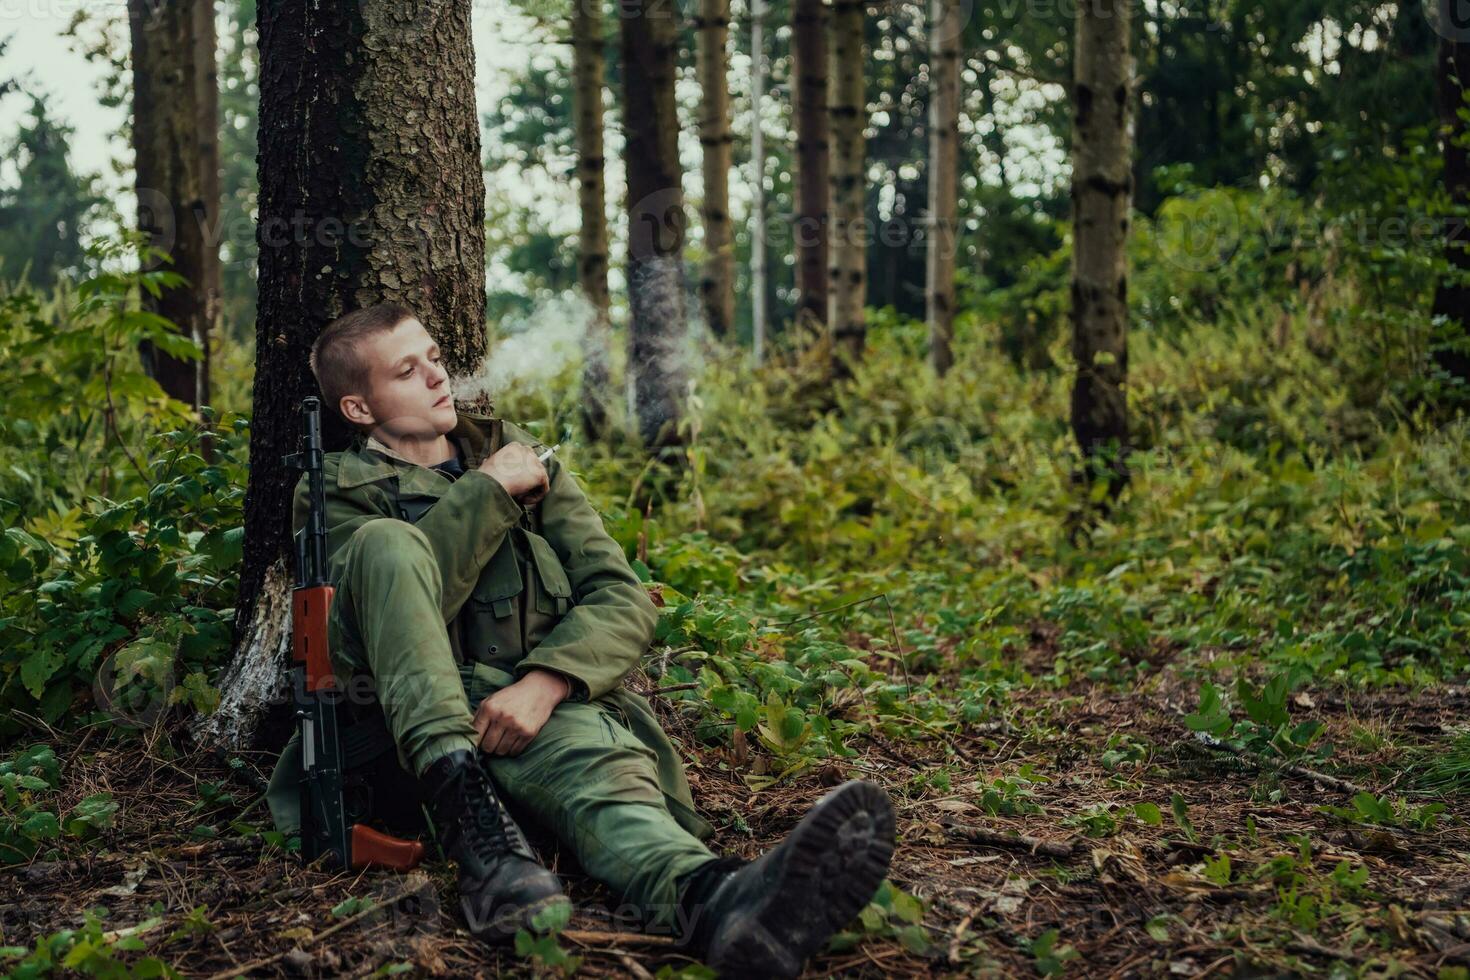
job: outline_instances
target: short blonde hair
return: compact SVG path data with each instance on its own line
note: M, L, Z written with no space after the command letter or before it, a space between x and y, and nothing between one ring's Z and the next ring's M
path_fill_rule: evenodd
M417 319L414 311L401 304L391 302L378 304L354 311L335 320L322 330L311 348L309 363L326 404L340 416L341 397L351 394L367 394L370 389L370 365L361 357L359 349L362 341L379 333L388 332L408 319Z

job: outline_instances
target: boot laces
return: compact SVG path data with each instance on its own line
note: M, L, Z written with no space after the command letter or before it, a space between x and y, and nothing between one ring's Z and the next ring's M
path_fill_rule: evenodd
M473 765L465 782L465 789L468 796L466 836L471 847L479 858L486 861L511 853L515 848L509 824L509 816L480 765Z

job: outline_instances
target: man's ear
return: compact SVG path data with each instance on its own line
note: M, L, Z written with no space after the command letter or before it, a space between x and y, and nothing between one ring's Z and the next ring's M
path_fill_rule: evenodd
M376 421L366 401L361 395L343 395L339 404L341 414L351 424L361 426L374 426Z

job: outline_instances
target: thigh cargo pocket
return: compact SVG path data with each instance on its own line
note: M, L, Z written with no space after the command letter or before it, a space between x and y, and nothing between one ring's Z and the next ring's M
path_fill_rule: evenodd
M525 588L517 555L511 542L508 538L485 566L465 608L465 640L468 659L491 665L515 664L524 654L521 648L521 596Z

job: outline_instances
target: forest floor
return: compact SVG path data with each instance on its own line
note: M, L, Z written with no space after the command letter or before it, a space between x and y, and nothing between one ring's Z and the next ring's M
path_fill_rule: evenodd
M1081 682L1063 691L1017 692L1007 721L976 725L960 738L920 742L869 738L855 756L810 769L752 794L727 754L682 737L697 804L718 829L711 846L751 856L777 841L828 787L847 777L873 779L891 792L899 815L899 843L889 879L922 903L922 929L903 931L875 914L810 964L810 974L876 977L954 975L1119 977L1261 975L1464 977L1470 962L1470 835L1458 804L1439 814L1410 806L1384 814L1353 799L1386 798L1464 727L1470 692L1458 687L1349 693L1307 687L1293 695L1296 714L1321 721L1336 749L1329 776L1207 746L1181 722L1197 700L1166 666L1129 690ZM452 872L435 860L413 873L330 874L308 868L257 833L264 804L241 813L270 767L266 757L229 767L207 754L175 751L183 732L157 729L130 749L96 749L88 734L50 734L70 798L108 790L120 805L114 823L89 845L71 845L62 860L38 860L0 873L0 938L17 976L44 965L49 937L68 929L90 929L91 941L73 946L67 964L95 975L145 975L144 957L156 957L186 976L484 976L558 971L546 962L477 944L454 915ZM661 938L616 931L607 918L607 893L558 863L578 908L551 958L578 957L581 975L666 975L691 966ZM944 792L918 777L940 762L952 776ZM663 717L679 736L679 720L660 697ZM100 905L109 912L87 926L85 912Z

